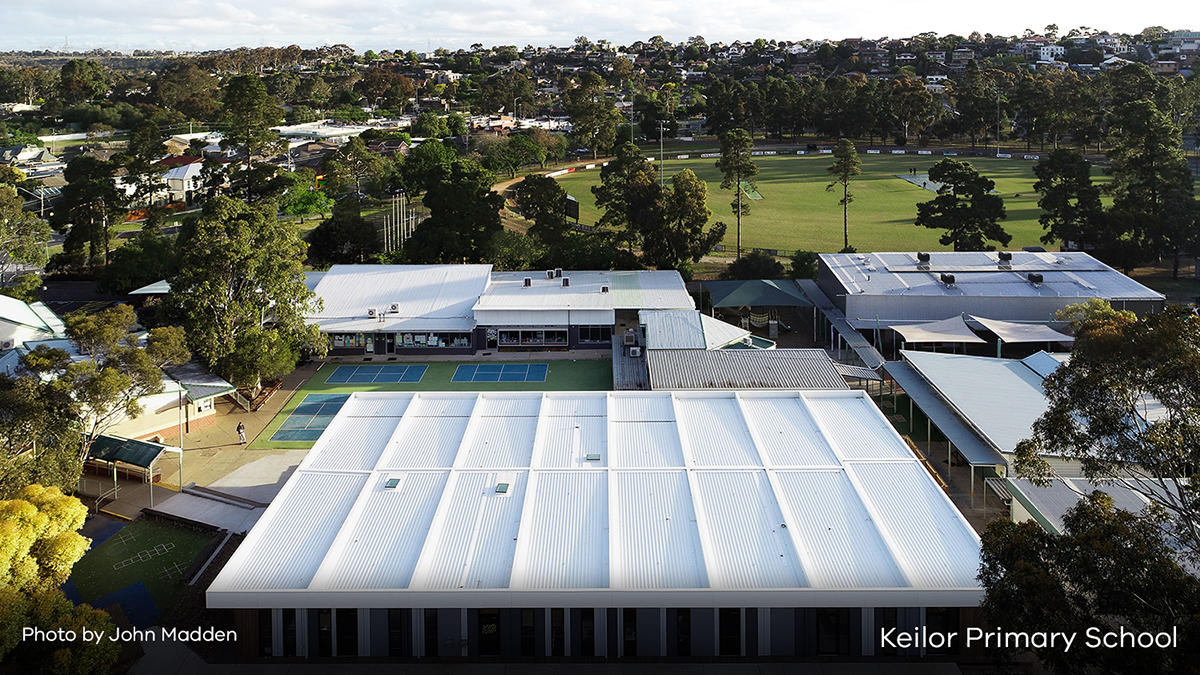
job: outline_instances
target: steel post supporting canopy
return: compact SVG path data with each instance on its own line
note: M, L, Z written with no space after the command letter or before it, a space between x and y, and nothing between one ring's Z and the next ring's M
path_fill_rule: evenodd
M980 438L943 400L932 386L909 364L903 361L892 361L883 365L886 371L928 418L966 459L968 463L974 466L1006 466L1007 462L997 450Z
M1074 338L1042 324L1022 323L983 318L971 315L971 319L996 335L1004 343L1038 343L1042 342L1073 343Z
M891 325L892 329L901 334L906 342L915 343L932 343L937 342L960 343L986 343L969 329L962 316L957 315L950 318L934 322L905 325Z

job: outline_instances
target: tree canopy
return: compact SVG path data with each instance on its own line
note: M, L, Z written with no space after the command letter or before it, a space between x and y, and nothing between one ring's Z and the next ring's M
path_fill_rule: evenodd
M748 200L743 199L743 182L752 188L756 187L755 177L760 171L751 158L753 140L748 132L740 128L734 128L721 135L721 158L716 162L716 166L722 173L724 177L720 187L727 190L731 189L735 190L735 197L731 205L732 211L737 221L737 257L741 258L741 234L742 216L750 214L750 206Z
M848 206L853 200L853 195L849 190L849 186L854 177L861 174L861 162L856 149L852 141L843 138L839 140L833 151L836 161L828 167L827 172L833 179L826 187L826 191L831 191L837 186L841 186L843 190L843 196L839 203L843 206L844 250L849 249L848 234Z
M410 262L429 263L477 263L483 260L489 240L501 229L500 211L505 199L491 189L496 180L494 174L469 160L456 160L433 171L423 202L430 211L430 216L416 227L413 234L405 243L405 254Z
M992 192L996 183L979 174L969 162L945 158L930 168L929 180L941 183L934 199L919 204L916 225L945 231L939 240L942 245L953 245L954 251L971 251L994 250L995 246L985 243L990 240L1006 245L1013 239L998 222L1007 216L1002 197Z
M305 326L304 315L314 308L315 294L305 286L303 271L307 245L299 238L297 224L277 219L273 200L251 206L219 195L206 204L201 214L185 221L176 242L179 250L188 252L171 278L171 305L187 331L189 347L209 368L239 386L255 386L262 379L278 378L294 369L299 352L305 348L322 355L325 347L316 326Z

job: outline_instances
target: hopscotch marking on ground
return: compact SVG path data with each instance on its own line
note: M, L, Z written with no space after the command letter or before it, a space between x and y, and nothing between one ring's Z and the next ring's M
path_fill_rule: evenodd
M168 567L164 567L157 576L161 579L172 579L178 576L182 576L186 570L180 563L177 562Z
M116 535L117 542L120 544L126 544L136 540L137 536L135 533L122 531Z
M131 558L118 562L113 565L113 570L119 570L133 564L149 561L154 557L164 555L175 548L174 543L168 542L167 543L159 544L152 549L141 551Z

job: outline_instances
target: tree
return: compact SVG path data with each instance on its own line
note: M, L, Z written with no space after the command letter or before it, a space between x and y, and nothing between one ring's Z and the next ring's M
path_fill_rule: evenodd
M84 461L93 440L121 421L138 417L143 411L140 398L162 392L162 365L185 363L191 357L184 344L183 330L176 327L153 328L147 335L144 348L138 345L138 334L131 331L138 321L130 305L120 304L93 314L74 312L63 317L67 338L87 360L72 360L66 351L41 345L21 357L22 367L43 377L52 379L52 386L68 394L77 402L82 433L79 460Z
M445 118L431 112L423 112L412 122L411 131L412 135L419 138L443 138L451 135Z
M37 483L70 491L76 489L83 465L78 458L79 420L79 405L66 390L27 372L0 375L0 499L9 499L26 486Z
M99 63L90 60L76 59L69 61L62 66L60 73L59 88L63 101L69 105L75 104L95 98L107 91L107 84L104 71Z
M785 272L783 265L773 257L760 251L754 251L737 259L732 263L719 275L722 280L740 280L773 279L784 278Z
M218 196L206 204L201 215L185 221L176 242L180 251L188 251L175 275L169 278L171 289L170 303L187 331L189 347L209 368L239 386L256 386L261 379L280 377L294 368L299 351L305 348L323 356L325 345L316 326L307 326L303 317L315 309L316 296L305 284L303 273L306 244L300 239L296 223L276 219L275 202L251 205Z
M40 267L47 262L46 250L51 234L50 226L34 214L23 210L24 201L19 196L16 190L6 185L0 185L0 277L8 277L10 272L19 264L26 264Z
M115 182L116 166L88 155L79 155L70 162L63 173L67 184L62 190L61 199L51 218L51 222L58 231L68 233L63 245L64 253L82 253L87 247L87 262L95 267L107 264L112 240L111 226L124 220L127 197L124 191L117 188Z
M405 191L411 194L418 194L427 190L432 182L440 175L443 168L454 162L457 158L457 153L448 146L438 142L426 141L414 148L405 159L398 172Z
M128 150L122 163L127 171L126 183L132 183L135 187L132 202L139 205L154 206L167 187L164 178L167 168L158 162L166 153L166 147L163 142L159 127L152 121L145 121L131 131L128 143Z
M151 212L141 231L112 253L109 265L104 268L98 286L100 290L111 293L123 294L171 276L177 264L177 252L175 248L175 238L163 235L161 231L162 218L161 213Z
M334 204L333 200L315 186L315 173L310 169L295 172L292 176L292 184L282 198L280 212L286 215L299 216L302 224L306 216L321 215L330 212Z
M1111 245L1114 239L1106 226L1107 221L1101 202L1100 188L1091 182L1091 164L1077 152L1060 148L1036 165L1034 171L1038 179L1033 188L1043 195L1038 204L1044 211L1039 220L1046 232L1040 240L1048 244L1060 241L1084 251Z
M995 250L993 246L986 244L989 239L1006 246L1012 238L998 222L1007 216L1001 196L992 193L994 182L979 175L969 162L945 159L930 167L929 180L942 184L933 200L918 204L917 226L946 230L939 240L942 245L952 245L955 251Z
M663 218L662 207L662 190L659 184L656 170L640 153L639 149L632 143L624 143L616 150L616 159L607 163L601 170L601 185L591 187L597 208L604 210L596 226L611 232L615 243L626 244L631 248L641 234L659 227Z
M364 190L364 181L377 186L382 183L388 163L383 157L367 148L365 142L360 137L352 137L337 151L325 155L320 165L325 178L324 190L331 195L335 196L352 191L356 201L362 199L369 190Z
M1138 320L1125 313L1095 313L1079 325L1071 359L1043 382L1049 409L1034 423L1031 437L1017 445L1017 473L1043 483L1053 474L1043 455L1049 452L1077 462L1084 476L1095 482L1111 482L1141 494L1169 515L1168 528L1181 551L1194 561L1200 561L1200 486L1190 479L1200 462L1200 322L1183 307L1169 304L1163 311Z
M362 263L379 252L380 248L378 228L362 217L357 200L346 199L333 208L332 217L324 221L306 236L309 245L308 258L311 264L318 266Z
M571 87L564 94L564 106L572 124L571 134L580 145L592 152L593 160L598 156L598 150L611 147L616 139L616 126L619 116L614 103L605 96L604 80L596 72L588 71L583 74L579 84Z
M914 132L919 135L926 127L933 122L934 103L932 94L925 86L923 81L917 78L895 78L892 83L892 93L891 106L902 127L906 139Z
M1112 211L1128 224L1130 236L1150 254L1169 253L1174 257L1174 276L1178 277L1179 255L1195 242L1196 236L1188 211L1195 209L1186 203L1193 201L1193 175L1183 154L1181 128L1149 99L1143 99L1122 104L1114 115L1108 158L1113 164L1107 171L1114 178L1108 188L1113 197Z
M848 206L853 200L853 196L849 191L849 186L854 176L861 175L861 162L853 142L844 138L838 141L833 152L836 160L826 171L835 178L826 186L826 191L832 191L834 187L840 185L843 189L843 197L839 203L843 206L844 244L844 250L850 247L848 240Z
M690 263L699 262L725 235L726 227L724 223L716 223L705 232L705 228L712 214L706 204L707 194L707 184L701 180L688 168L672 176L672 186L663 192L662 198L664 217L655 227L642 233L643 261L661 268L690 269Z
M567 194L555 179L542 175L528 175L514 189L522 215L533 223L529 228L528 235L544 246L553 249L560 245L571 228L565 216Z
M0 540L0 658L12 672L62 674L105 675L116 662L122 646L112 640L63 642L21 640L22 628L35 626L43 630L72 629L79 635L84 627L110 636L115 628L106 614L87 605L74 606L58 588L69 578L72 567L86 552L91 540L77 534L86 519L87 509L77 498L65 496L56 488L34 484L21 489L12 500L0 502L0 530L6 534Z
M504 204L504 198L492 190L495 180L495 175L470 160L457 160L440 168L422 200L430 212L430 217L421 222L405 245L405 253L411 262L430 263L477 263L483 260L489 240L501 229L500 212Z
M968 61L963 78L950 90L958 117L958 125L960 132L969 136L973 148L980 136L985 135L995 114L995 97L984 83L980 70L974 59Z
M809 251L804 251L796 250L790 258L790 274L791 278L800 279L816 279L818 274L818 257L816 253Z
M733 212L737 219L737 258L741 257L741 232L742 216L750 214L750 204L743 199L743 182L753 189L757 187L754 177L760 172L757 166L751 159L753 141L749 134L743 129L734 128L721 136L721 157L715 165L725 176L720 185L721 189L735 189L735 198L731 205Z
M1061 537L1047 533L1036 521L1014 522L1005 518L993 521L982 535L979 579L986 592L981 606L987 622L998 629L1015 626L1033 636L1039 632L1076 634L1076 642L1069 651L1058 645L996 647L993 654L1006 663L1030 652L1050 671L1061 674L1154 672L1159 673L1193 673L1200 619L1195 612L1200 600L1200 580L1180 566L1162 529L1162 517L1152 512L1140 514L1114 509L1111 496L1093 491L1066 513L1063 520L1065 532ZM1164 648L1088 648L1082 643L1090 637L1088 630L1116 631L1118 626L1131 633L1177 633L1180 644Z
M255 160L268 158L280 150L280 137L271 128L283 120L284 114L278 103L268 92L261 78L256 75L242 75L230 79L224 92L223 109L228 128L221 142L222 148L237 148L245 153L245 168L237 172L243 174L242 179L234 178L234 183L243 182L246 197L253 200L267 198L271 190L264 186L275 174L274 167L256 173Z

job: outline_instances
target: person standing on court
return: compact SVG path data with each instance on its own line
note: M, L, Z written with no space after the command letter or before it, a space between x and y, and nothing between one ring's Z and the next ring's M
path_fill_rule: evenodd
M239 422L237 427L237 431L239 438L239 442L244 445L246 442L245 427L243 422Z

